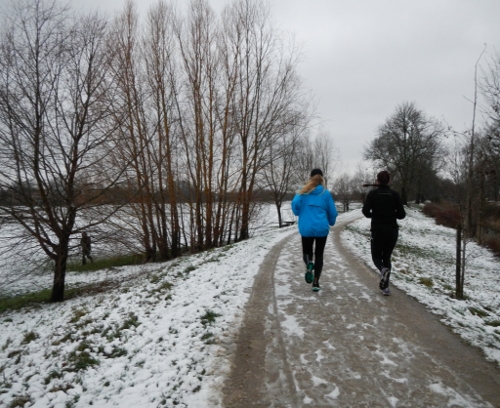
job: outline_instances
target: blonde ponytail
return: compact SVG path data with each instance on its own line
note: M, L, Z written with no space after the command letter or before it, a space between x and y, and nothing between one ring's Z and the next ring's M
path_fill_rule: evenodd
M312 191L319 185L325 186L324 185L324 178L319 174L317 174L312 177L309 180L303 187L299 192L298 194L308 194Z

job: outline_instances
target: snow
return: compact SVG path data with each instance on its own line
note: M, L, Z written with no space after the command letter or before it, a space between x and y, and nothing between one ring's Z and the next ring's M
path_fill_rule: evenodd
M16 400L30 402L32 407L158 407L213 407L221 405L224 381L229 373L231 358L235 350L234 340L241 323L254 279L265 256L282 239L296 233L296 226L278 229L271 212L270 221L251 240L160 264L115 268L111 271L94 272L67 276L70 282L93 282L113 279L114 289L105 293L69 300L61 304L46 304L0 314L0 407L6 407ZM465 292L468 299L459 301L450 297L454 283L454 231L434 224L417 209L409 209L407 218L401 222L400 236L393 258L392 283L424 304L464 339L483 350L487 359L500 363L500 317L499 261L487 250L470 243ZM369 220L361 219L351 224L342 234L343 241L356 256L371 266L369 250ZM289 335L301 336L303 330L295 320L287 319L281 328ZM290 288L280 284L276 289L280 299L285 299ZM432 386L432 391L449 395L452 391L437 383ZM395 364L381 349L380 356L387 365ZM328 398L335 400L340 393L336 385ZM359 209L339 217L359 217ZM451 395L458 405L463 402L462 395ZM349 329L355 334L358 327L352 324ZM324 357L319 350L315 357L320 360ZM394 399L389 402L396 407L398 400ZM335 350L334 344L327 344L329 349ZM425 284L430 278L433 286ZM318 384L325 380L314 378Z

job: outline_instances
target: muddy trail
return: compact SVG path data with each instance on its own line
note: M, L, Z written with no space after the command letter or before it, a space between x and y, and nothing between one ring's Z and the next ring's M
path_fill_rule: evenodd
M224 406L228 408L239 407L453 407L500 407L500 368L486 361L481 351L465 343L415 300L392 286L392 296L384 297L378 288L378 277L372 270L352 256L341 245L340 232L356 215L338 219L330 235L325 252L325 264L321 281L322 290L315 294L304 281L299 234L294 234L280 242L269 254L261 266L248 303L244 320L238 337L232 373L224 388Z

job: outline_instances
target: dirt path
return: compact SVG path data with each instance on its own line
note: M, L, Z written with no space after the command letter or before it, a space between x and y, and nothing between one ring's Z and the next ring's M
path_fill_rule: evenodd
M238 341L232 374L224 389L224 407L360 407L500 407L500 369L493 364L486 362L480 350L465 344L420 304L395 288L391 297L383 297L378 289L378 277L341 247L339 236L342 228L353 219L339 219L329 239L325 254L325 266L321 282L322 290L315 294L304 281L300 242L298 233L280 242L266 258L256 279Z

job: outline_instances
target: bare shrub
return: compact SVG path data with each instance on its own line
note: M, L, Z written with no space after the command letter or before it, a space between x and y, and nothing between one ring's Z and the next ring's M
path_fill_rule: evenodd
M493 251L496 256L500 256L500 236L495 236L497 237L490 237L486 239L485 239L484 243L486 247Z
M424 206L423 211L425 215L435 218L436 224L441 225L452 228L456 228L456 226L460 223L461 219L459 207L451 203L445 202L446 203L434 204L428 204Z

